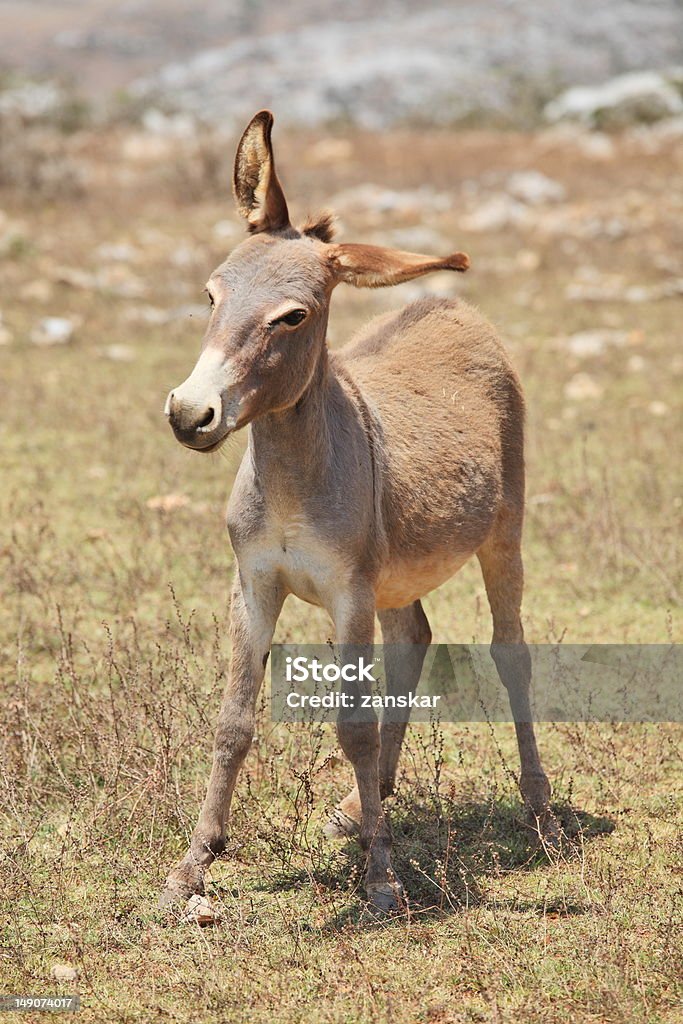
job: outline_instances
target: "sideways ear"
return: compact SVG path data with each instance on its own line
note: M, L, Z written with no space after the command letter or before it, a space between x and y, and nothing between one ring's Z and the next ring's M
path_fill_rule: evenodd
M463 272L469 268L469 258L465 253L458 252L442 259L378 246L346 243L329 246L332 261L339 280L360 287L380 287L398 284L435 271L444 270Z
M246 219L249 232L255 232L283 230L289 226L289 216L286 201L275 170L271 139L271 132L274 119L271 111L263 110L254 116L243 133L236 154L233 181L233 189L239 214Z

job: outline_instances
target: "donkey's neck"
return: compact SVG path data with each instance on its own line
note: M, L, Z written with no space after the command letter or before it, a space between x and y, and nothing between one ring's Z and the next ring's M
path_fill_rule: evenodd
M283 411L265 415L254 421L250 426L249 447L257 478L262 489L266 492L294 490L310 491L311 487L317 488L326 477L332 455L332 419L338 411L340 388L325 345L321 346L321 352L309 383L295 405Z

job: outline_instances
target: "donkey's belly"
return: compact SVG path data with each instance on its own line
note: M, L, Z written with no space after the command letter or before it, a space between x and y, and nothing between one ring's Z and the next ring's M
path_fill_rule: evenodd
M375 589L377 609L383 609L404 607L412 603L450 579L470 557L470 553L437 552L417 559L394 559L380 572Z

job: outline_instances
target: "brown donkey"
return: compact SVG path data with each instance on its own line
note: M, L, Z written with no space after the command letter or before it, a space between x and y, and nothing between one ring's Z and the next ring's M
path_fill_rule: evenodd
M331 292L342 281L362 288L394 285L436 270L466 271L469 259L462 252L440 259L370 245L333 243L329 216L293 228L275 168L271 143L272 115L265 110L254 116L239 142L234 171L234 196L250 234L212 274L207 285L212 311L199 358L189 378L169 395L165 411L178 441L196 451L215 451L230 434L249 424L249 441L230 499L226 521L237 562L231 605L232 659L218 722L212 770L203 807L186 856L169 874L162 903L203 892L205 871L225 848L228 812L239 769L253 741L256 698L263 679L274 629L286 595L292 594L329 612L340 644L371 645L377 612L385 644L428 644L432 635L420 599L452 576L475 553L481 565L493 618L493 653L515 717L521 764L520 788L534 829L543 839L555 840L558 828L549 808L550 787L538 754L529 705L530 663L520 619L523 579L520 545L524 507L523 404L520 384L492 327L472 308L459 300L423 299L371 321L347 348L331 354L325 341ZM337 808L327 831L358 834L367 858L365 885L371 903L380 910L394 909L402 891L390 861L391 836L381 802L392 791L406 723L349 722L340 717L337 726L340 745L354 767L356 786ZM387 690L405 685L405 665L393 665L387 658ZM422 655L410 660L413 690L421 671Z

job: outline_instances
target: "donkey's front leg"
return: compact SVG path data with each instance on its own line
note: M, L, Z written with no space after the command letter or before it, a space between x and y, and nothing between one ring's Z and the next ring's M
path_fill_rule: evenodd
M231 604L230 627L232 646L229 679L222 701L215 738L213 763L204 803L186 855L169 874L159 903L163 906L204 891L204 878L206 870L223 851L226 844L226 825L232 796L239 770L252 744L255 724L255 703L264 675L269 650L275 626L284 598L279 584L273 579L261 579L255 588L249 580L242 579L238 571L233 587Z
M361 808L360 843L367 856L365 876L365 886L370 902L376 909L386 912L398 909L403 895L403 888L391 865L391 832L383 810L380 791L379 768L380 738L377 718L370 709L358 709L359 699L364 692L370 692L366 684L343 681L342 691L354 699L355 708L340 708L337 723L337 729L340 745L353 766ZM334 615L337 642L341 645L341 663L357 663L362 656L366 665L371 663L374 634L374 594L369 587L362 586L356 589L337 604Z

